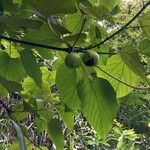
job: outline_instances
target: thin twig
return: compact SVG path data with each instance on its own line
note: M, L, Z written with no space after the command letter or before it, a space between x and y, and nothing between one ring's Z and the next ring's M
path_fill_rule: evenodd
M74 48L74 47L79 39L80 36L84 28L84 26L86 22L86 18L84 18L80 31L72 47Z
M97 66L96 66L98 69L113 79L131 88L138 90L150 90L150 87L136 87L128 84L123 81L122 81L115 77L110 74L104 70Z
M106 42L118 34L125 29L127 28L125 27L127 27L138 17L139 17L140 14L150 5L150 1L148 1L138 12L133 18L129 21L121 28L111 35L99 43L95 45L92 46L91 44L90 46L83 48L81 48L80 51L93 49L94 48L98 47Z

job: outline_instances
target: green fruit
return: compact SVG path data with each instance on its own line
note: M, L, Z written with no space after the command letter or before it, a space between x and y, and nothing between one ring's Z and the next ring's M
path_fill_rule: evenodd
M88 51L84 54L83 59L83 61L86 66L94 66L98 64L99 56L96 52L92 51Z
M65 61L66 66L70 68L74 68L74 69L79 67L80 65L81 67L82 61L82 60L79 54L75 53L71 52L73 53L70 53L66 56Z

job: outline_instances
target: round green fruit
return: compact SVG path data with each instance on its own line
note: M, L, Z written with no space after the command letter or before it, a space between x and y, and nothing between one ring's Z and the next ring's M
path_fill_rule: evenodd
M71 52L73 53L70 53L66 56L65 61L66 66L70 68L75 68L73 69L80 67L82 63L82 60L79 54L75 53Z
M83 61L86 66L94 66L98 64L99 56L96 52L92 51L88 51L84 54L83 59Z

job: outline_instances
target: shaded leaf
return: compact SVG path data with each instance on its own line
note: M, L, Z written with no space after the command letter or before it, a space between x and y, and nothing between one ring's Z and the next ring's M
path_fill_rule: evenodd
M103 6L102 5L98 6L87 5L81 4L80 3L80 8L86 13L89 15L93 16L94 17L99 20L108 19L108 15L109 11Z
M146 55L146 56L150 57L150 40L146 39L145 39L141 41L138 48L139 48L139 52L142 54Z
M29 4L31 4L36 10L40 12L47 17L51 15L58 14L62 14L75 13L77 11L76 6L76 1L74 0L57 0L53 1L45 0L27 0Z
M121 58L128 67L136 74L144 79L146 78L146 75L145 70L140 60L140 58L138 52L135 47L130 44L129 44L125 46L124 47L122 51L121 49L120 53L119 51Z
M147 38L150 39L150 25L149 27L150 23L150 10L148 11L144 14L142 16L140 20L139 19L140 24L142 27L144 33Z
M36 59L32 51L33 50L27 49L23 50L20 52L20 54L21 60L25 70L28 76L29 75L32 79L33 77L33 79L38 86L41 87L42 85L42 74L40 69L36 61Z
M6 52L2 51L0 51L0 74L1 76L6 78L8 80L19 82L23 79L24 74L24 70L20 60L19 58L11 58Z
M113 8L121 3L121 0L110 0L112 1L108 0L101 0L100 3L106 7L108 9L109 9L110 12Z
M21 84L18 83L13 81L9 81L6 79L0 76L0 82L3 86L4 87L5 87L8 92L17 92L18 90L18 92L22 90Z
M47 125L48 133L50 138L56 146L57 150L61 150L64 149L64 139L62 131L62 126L60 121L58 120L60 119L54 118L49 120L48 121Z

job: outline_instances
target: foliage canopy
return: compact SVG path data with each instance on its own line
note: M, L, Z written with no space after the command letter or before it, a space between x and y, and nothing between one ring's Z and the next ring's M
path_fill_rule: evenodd
M99 140L105 139L112 128L122 99L135 92L144 94L148 94L150 90L150 82L149 77L150 67L150 12L149 7L150 1L146 1L142 6L140 1L132 13L131 7L127 9L121 6L126 2L119 0L57 0L53 1L47 0L0 0L0 97L1 95L0 103L7 113L10 121L14 126L16 131L19 136L19 141L20 149L25 150L29 147L28 143L31 143L27 133L21 122L27 118L29 114L34 115L36 127L38 132L48 131L48 135L58 150L64 149L65 144L64 142L65 134L62 127L65 127L74 133L76 118L81 113L87 122L94 131ZM65 59L68 53L77 53L82 57L87 50L96 51L100 58L98 64L96 59L96 65L92 66L86 66L82 61L77 69L77 67L70 68L65 65ZM7 101L10 105L10 108L7 107Z

